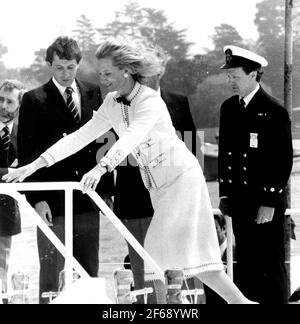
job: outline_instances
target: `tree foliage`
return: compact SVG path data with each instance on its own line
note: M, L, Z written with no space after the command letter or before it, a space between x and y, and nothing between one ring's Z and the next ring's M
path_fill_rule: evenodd
M5 67L2 61L3 54L4 56L8 51L7 47L5 47L0 41L0 76L2 79L2 76L5 72Z
M138 3L131 1L121 10L116 12L115 16L115 20L107 24L102 28L97 29L100 39L104 40L110 37L124 36L129 38L142 39L151 44L160 45L173 59L178 60L184 59L188 57L188 53L191 43L186 40L186 29L176 30L173 24L169 22L164 12L164 11L151 8L142 8Z
M218 60L223 60L224 58L223 50L224 46L229 45L233 45L240 46L244 43L242 38L236 29L236 28L228 24L222 24L216 27L215 28L215 32L213 36L211 37L214 45L214 50L210 53L215 55L215 59Z
M196 124L198 128L209 128L218 127L219 123L219 109L221 104L225 99L230 97L232 93L227 84L227 79L225 74L215 75L209 76L201 83L197 87L196 91L191 97L191 103L194 119Z
M236 28L227 23L223 23L215 27L214 32L211 36L214 47L205 54L191 56L189 51L192 43L187 40L187 29L176 29L174 23L170 22L165 12L155 8L141 7L137 1L130 1L117 11L113 20L101 28L96 29L88 17L82 14L76 21L73 30L73 36L78 42L83 54L83 58L78 73L79 78L98 83L98 77L95 70L95 52L98 41L102 41L110 37L123 36L145 41L151 44L158 45L169 54L170 59L167 66L165 75L162 80L162 86L169 91L181 93L190 97L191 107L196 125L201 128L214 127L218 125L219 109L221 102L231 95L231 91L227 85L225 76L221 74L220 67L224 60L223 47L228 44L240 46L254 51L266 57L269 62L269 66L265 70L263 81L268 85L267 89L279 98L283 99L284 61L284 0L261 0L257 5L257 11L254 22L259 34L259 40L247 40L243 39ZM7 52L7 48L0 43L0 69L7 71L0 77L11 76L17 76L29 84L40 84L46 82L49 78L48 70L45 60L45 48L35 51L35 59L29 68L23 68L19 70L7 70L1 62L2 56ZM300 106L300 32L294 36L294 62L293 73L294 89L293 94L294 106ZM300 5L300 0L296 0L296 5Z
M46 53L46 49L43 48L36 51L35 52L35 58L33 62L30 66L29 68L23 68L20 70L20 74L23 80L26 80L26 82L33 80L41 84L47 81L50 77L49 72L46 61L45 62Z
M73 31L73 36L76 40L82 52L83 56L84 59L88 60L90 56L94 54L94 51L96 47L96 30L93 26L89 18L85 15L81 15L76 21L76 26L74 30Z
M257 27L259 34L258 45L264 55L267 59L269 63L264 76L264 80L271 86L273 94L281 99L283 98L284 64L284 1L280 0L265 0L257 4L257 13L254 21Z

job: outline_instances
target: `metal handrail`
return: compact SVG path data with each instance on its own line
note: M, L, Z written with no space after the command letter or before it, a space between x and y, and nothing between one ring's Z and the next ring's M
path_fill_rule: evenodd
M76 260L73 256L73 190L83 191L80 184L76 182L41 182L39 183L0 183L0 194L4 194L9 195L18 201L20 207L28 209L33 214L35 223L39 227L58 250L65 258L65 284L66 290L73 283L73 266L81 277L90 277L81 265ZM27 201L24 194L21 194L17 191L51 191L54 190L66 191L65 200L65 246L61 242L41 218L32 206ZM89 191L87 193L103 213L140 256L153 270L158 276L158 278L164 282L164 272L117 217L96 192ZM227 274L233 279L233 236L231 218L226 217L227 237L228 242L227 255ZM291 215L300 214L300 209L286 209L285 215ZM221 214L220 209L213 209L213 214Z
M79 263L73 258L73 191L75 190L82 191L80 184L76 182L40 182L38 183L0 183L0 194L4 194L9 195L15 199L19 204L33 213L35 224L39 227L58 250L65 258L65 278L66 290L73 283L73 267L81 276L85 277L89 276ZM65 247L52 231L45 223L37 213L33 207L28 203L24 195L19 193L18 191L51 191L56 190L65 191ZM160 280L164 281L164 272L117 217L96 192L90 192L92 191L86 193L92 199L102 212L110 221L120 233L136 251L140 256L151 268L156 274Z

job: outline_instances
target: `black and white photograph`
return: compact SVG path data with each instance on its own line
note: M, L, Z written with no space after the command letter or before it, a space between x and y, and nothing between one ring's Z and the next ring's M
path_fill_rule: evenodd
M300 304L300 0L187 0L183 2L164 0L58 1L12 0L1 3L0 36L0 304L82 304L97 305L97 320L179 319L198 320L201 316L201 305L239 304L256 305Z

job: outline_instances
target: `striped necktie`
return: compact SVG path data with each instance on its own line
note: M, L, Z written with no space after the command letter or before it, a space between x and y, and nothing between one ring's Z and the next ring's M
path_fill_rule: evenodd
M5 167L8 165L8 161L9 149L11 141L11 138L8 126L6 126L2 129L1 136L1 151L3 155L1 158L2 163L4 163L3 167Z
M242 108L245 108L246 106L246 104L243 97L239 99L239 103Z
M66 103L73 116L74 119L77 124L80 122L80 117L78 109L74 101L73 94L74 91L72 87L67 87L65 91L67 96L67 98Z

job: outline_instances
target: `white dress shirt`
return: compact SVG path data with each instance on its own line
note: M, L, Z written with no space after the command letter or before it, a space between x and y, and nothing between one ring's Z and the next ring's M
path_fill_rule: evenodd
M259 90L260 88L260 86L257 82L257 85L253 91L248 95L243 98L243 99L245 103L245 108L246 108L255 95Z

